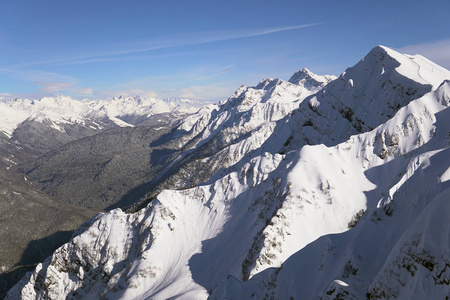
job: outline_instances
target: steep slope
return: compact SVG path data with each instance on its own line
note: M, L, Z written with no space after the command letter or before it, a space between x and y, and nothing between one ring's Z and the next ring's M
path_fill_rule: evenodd
M403 55L383 46L373 48L360 62L348 69L335 80L319 92L302 102L299 109L290 121L291 131L296 132L286 150L297 149L305 144L319 144L334 145L346 140L349 136L371 130L390 119L400 108L408 104L411 100L416 99L436 88L448 77L449 72L420 56ZM418 74L422 74L420 78Z
M1 213L0 222L0 298L4 297L6 293L20 278L24 276L26 271L32 271L37 264L41 262L57 248L70 240L72 231L93 215L93 211L78 208L53 200L43 193L34 190L20 180L10 171L0 170L0 209Z
M11 286L23 276L26 270L32 270L37 263L41 262L57 248L70 239L72 231L95 212L84 209L79 209L59 201L58 196L70 203L79 204L91 195L98 195L98 201L93 200L90 207L97 211L106 208L128 191L132 187L139 183L138 179L146 178L149 171L148 164L140 164L139 160L148 161L148 151L144 153L139 152L160 131L169 130L178 119L197 110L202 103L188 100L166 100L123 97L97 101L89 100L78 101L69 97L60 96L55 98L48 97L33 101L24 99L0 100L0 169L2 192L0 201L1 211L3 215L0 246L1 256L1 298ZM95 140L94 136L112 128L121 134L115 134L113 139L97 140L103 145L93 142L88 145L90 160L83 156L87 151L80 151L81 147L70 147L70 142L83 144L82 137L90 137ZM53 200L29 187L29 183L40 189L49 185L49 181L39 184L50 178L57 180L62 178L69 181L59 180L61 195L52 190L46 192L53 196ZM37 179L35 183L15 173L19 165L24 169L28 166L25 162L29 163L35 171L30 179ZM50 157L44 171L38 168L41 162ZM67 151L62 155L52 155L60 147ZM133 126L146 126L147 130L134 129ZM71 162L75 158L83 160L76 163ZM90 171L94 173L93 177L87 177ZM64 170L58 177L56 171ZM113 135L105 133L105 138ZM110 160L108 166L102 166ZM42 219L37 218L35 214L40 215Z
M304 69L294 75L299 81L286 82L280 79L264 79L255 87L241 86L228 100L216 107L212 106L182 123L175 131L154 144L163 143L168 151L178 150L175 158L161 173L156 180L148 184L148 192L141 200L151 199L164 189L187 188L216 180L234 168L239 168L238 163L249 159L251 154L259 149L271 136L279 122L297 108L304 99L319 90L336 77L316 75ZM280 135L275 144L285 143L288 136Z
M415 267L425 262L421 247L399 253L400 246L393 246L405 232L404 242L418 229L415 223L419 215L432 216L437 210L431 206L428 213L427 204L432 200L445 198L448 179L448 129L449 83L445 82L437 89L439 80L450 77L450 73L420 57L420 78L414 75L416 57L404 56L384 47L376 47L359 63L316 93L305 99L298 96L298 86L277 80L262 81L255 89L243 87L217 110L193 123L186 124L184 135L175 141L192 150L173 161L167 169L173 171L172 186L187 187L199 180L202 185L182 190L163 190L146 207L131 215L115 210L92 219L71 242L60 248L31 274L10 291L9 297L38 298L86 297L166 299L172 297L187 298L206 298L210 292L217 298L276 298L328 296L354 298L386 290L385 295L411 295L411 288L405 288L405 292L390 292L391 278L398 278L387 263L410 256ZM435 248L427 240L427 253L437 257L431 272L440 280L446 271L445 256L448 251L445 240ZM419 283L413 292L420 295L429 292L427 271L420 269ZM436 296L449 292L445 285L432 291ZM277 110L257 110L272 101ZM187 183L183 172L200 177ZM303 273L315 262L313 276ZM194 137L191 142L184 140L190 133ZM387 245L377 253L378 244ZM196 159L200 164L189 166ZM293 101L298 110L289 106ZM374 239L365 246L368 237ZM381 266L387 271L379 274ZM421 181L426 188L418 187Z
M450 139L448 134L450 126L450 81L446 81L435 93L431 93L401 109L393 119L369 133L352 137L353 142L328 148L334 154L357 157L366 177L375 185L375 189L367 191L367 210L363 212L350 224L353 229L342 234L321 237L284 261L280 269L269 269L256 275L246 283L233 278L227 278L214 293L212 299L232 299L247 298L260 299L264 297L279 299L297 298L350 299L372 298L377 299L444 299L450 292L448 284L450 275L449 244L450 228L446 217L450 211L449 201L450 191ZM383 137L392 137L387 142Z
M332 145L345 141L350 135L371 130L391 118L399 108L437 87L449 75L448 71L419 56L402 55L381 45L373 49L356 65L348 69L339 78L327 84L332 77L314 75L307 70L301 70L292 76L291 81L302 83L298 86L279 80L263 80L254 88L242 87L215 111L201 119L191 127L180 128L189 132L177 140L177 144L185 145L183 152L174 162L166 168L159 181L154 181L146 198L151 199L161 191L167 189L192 187L205 182L216 180L228 172L238 170L247 161L266 152L274 153L284 153L299 149L303 146L319 144ZM177 133L169 138L175 141Z

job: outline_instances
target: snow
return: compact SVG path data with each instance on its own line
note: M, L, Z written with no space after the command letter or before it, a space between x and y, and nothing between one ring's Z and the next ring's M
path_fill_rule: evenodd
M160 100L155 98L125 97L114 98L109 100L86 100L79 101L67 96L59 96L57 97L47 97L37 100L20 99L4 100L0 100L0 130L11 136L17 126L26 120L31 120L42 122L45 120L50 120L54 129L62 131L65 129L58 124L85 124L87 120L107 118L119 126L123 127L134 126L123 121L118 117L130 115L140 115L149 117L156 114L165 113L195 113L204 104L192 100L168 101Z
M22 298L62 298L79 296L85 298L132 299L207 299L247 299L332 298L360 299L369 296L390 298L442 298L450 292L448 286L449 222L443 222L449 212L449 176L450 80L450 73L420 56L406 56L379 45L362 60L333 81L329 77L316 75L304 69L295 74L289 82L277 79L264 79L255 87L241 86L226 102L204 108L188 118L178 128L179 141L189 149L173 163L178 163L186 156L209 147L209 155L200 160L206 179L193 188L186 188L181 176L178 190L163 190L145 209L133 214L126 214L119 210L97 215L77 232L72 241L62 247L10 291L10 297L20 294Z
M289 80L290 83L292 83L305 86L305 88L309 89L313 88L322 87L336 78L335 76L327 75L320 76L313 73L306 68L303 68L303 69L294 74Z
M443 182L450 180L450 166L442 175L440 178L440 181Z
M449 128L445 121L448 117L449 107L438 106L434 113L436 120L429 119L428 123L436 125L436 133L422 146L417 145L401 156L391 156L384 160L377 158L370 145L378 132L392 128L392 124L384 124L373 131L350 138L354 141L360 141L360 145L355 143L349 149L346 144L338 145L334 148L345 151L351 157L355 157L353 151L368 150L360 155L372 155L374 159L367 157L372 163L362 175L371 181L374 185L366 191L366 212L355 228L340 235L324 235L288 257L278 269L267 269L254 275L249 281L239 282L232 278L227 279L214 292L212 299L221 299L235 295L252 295L256 300L269 294L278 299L299 298L309 299L318 296L335 298L340 294L350 299L366 298L366 292L375 297L410 299L443 298L450 292L447 285L443 284L442 278L446 276L449 250L449 223L444 221L450 209L448 205L449 189L436 180L448 172L449 143L445 140ZM404 110L441 102L436 91L411 103ZM389 122L397 124L404 124L404 115L401 111ZM360 183L350 179L353 186L344 195L353 195L354 191L360 188ZM272 286L267 287L267 278L271 278ZM361 164L359 170L364 162L356 160L355 165ZM312 220L314 225L325 222ZM351 167L346 165L346 175ZM314 169L310 176L315 178ZM317 152L317 157L325 158ZM288 217L289 222L296 219ZM306 232L312 229L307 227Z
M313 74L308 71L302 70L295 74L301 74L303 80L299 83L286 82L280 79L266 79L262 80L254 87L241 86L229 99L218 106L212 106L200 111L194 116L189 118L180 128L189 132L190 137L201 135L200 143L196 145L197 148L206 143L220 131L230 141L261 126L271 126L265 123L280 121L298 107L299 103L309 96L318 91L330 81L332 77L326 75L322 76ZM259 145L255 145L250 151Z
M424 57L420 55L411 55L401 54L395 51L383 46L379 46L379 48L383 49L388 55L396 60L400 63L400 66L396 68L396 71L404 76L409 78L419 83L426 84L433 84L433 90L437 88L444 80L448 79L448 70L432 62Z

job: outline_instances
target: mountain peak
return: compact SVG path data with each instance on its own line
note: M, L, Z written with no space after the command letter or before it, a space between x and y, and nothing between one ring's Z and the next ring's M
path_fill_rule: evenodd
M399 74L421 84L427 84L432 86L434 91L442 82L442 81L449 78L450 72L444 68L434 63L420 55L415 55L403 54L385 46L380 45L373 48L360 62L361 63L370 64L365 68L369 67L374 70L380 70L382 75L387 68L395 71Z
M290 83L298 85L302 85L309 90L323 87L324 86L336 78L335 76L325 75L322 76L320 75L315 74L306 68L304 68L292 75L290 79L289 80Z

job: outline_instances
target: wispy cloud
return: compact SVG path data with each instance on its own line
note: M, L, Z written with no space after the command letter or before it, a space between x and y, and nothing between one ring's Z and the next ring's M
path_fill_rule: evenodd
M310 23L300 25L284 27L217 31L201 32L179 35L175 35L159 40L154 40L139 42L129 42L112 45L92 45L91 50L81 49L72 55L63 56L55 58L0 67L0 72L9 77L27 81L36 85L40 92L35 94L49 95L61 92L72 95L105 98L121 95L165 98L174 97L183 97L199 99L224 99L232 93L238 84L234 83L216 83L212 86L207 86L203 81L218 77L227 73L234 71L233 67L228 65L217 66L197 66L193 69L179 74L162 75L136 79L101 90L82 84L77 78L49 71L38 70L42 69L53 70L53 66L59 66L108 62L135 61L166 58L171 56L190 55L203 55L206 50L194 51L181 48L185 46L198 45L239 39L243 39L296 30L320 25L322 23ZM179 50L166 53L151 51L168 48L180 48ZM226 51L223 49L215 49L207 51ZM242 51L241 47L232 51ZM197 80L198 84L193 83L192 80ZM9 97L9 95L2 95L2 97Z
M16 94L11 94L11 98L15 97L26 98L30 98L34 99L46 96L50 96L59 92L73 92L78 83L78 79L74 77L58 73L21 67L7 67L5 68L0 68L0 72L10 77L21 80L30 82L31 83L38 88L39 92ZM4 98L7 98L5 94Z
M176 85L170 83L176 82L180 82L183 75L179 75L180 80L174 80L173 78L161 76L162 77L151 77L143 78L130 82L120 84L113 87L111 89L98 91L94 90L92 94L96 96L99 99L110 98L120 96L133 96L150 97L162 99L175 98L187 98L201 100L211 100L216 101L223 100L233 93L237 85L234 83L224 82L216 83L209 85L189 85L187 82L181 83L186 86L178 88ZM149 89L144 87L148 85L148 82L152 82L152 86L158 87L156 89Z
M0 68L0 73L3 73L11 77L18 79L34 82L65 82L73 84L78 80L71 76L60 74L58 73L45 71L22 67L14 66L6 67Z
M0 100L8 100L16 98L24 99L28 99L33 100L40 99L43 97L50 96L54 96L53 94L38 92L34 93L0 93Z
M34 82L34 84L40 86L40 91L44 93L53 93L70 90L73 86L72 84L65 82Z
M300 25L272 28L245 30L236 30L214 31L185 34L182 36L175 36L162 40L158 40L130 43L124 43L103 47L108 50L99 50L95 52L81 54L77 56L59 58L32 62L22 64L19 66L44 65L64 65L83 64L107 61L121 61L149 59L153 57L138 55L137 57L135 54L148 52L156 50L203 44L262 36L275 33L317 26L323 23L309 23ZM108 49L117 49L112 51Z
M88 95L92 95L93 93L93 89L90 87L83 87L85 88L78 89L76 92L77 94Z
M0 93L0 100L6 100L14 98L14 94L8 93Z
M233 67L227 67L220 69L209 74L202 76L200 76L194 79L199 81L201 80L205 80L217 77L219 76L230 72L233 71Z
M427 58L445 68L450 70L450 38L449 39L437 41L406 46L401 48L395 49L400 52L414 55L419 54Z
M210 85L206 86L202 85L198 85L196 86L192 86L174 89L164 91L159 94L162 98L187 98L192 99L214 101L218 101L226 99L230 96L235 89L235 86L219 85Z
M158 98L158 94L152 90L148 89L125 89L121 90L111 90L93 91L92 95L93 94L95 95L100 99L106 99L114 97L122 96L127 97L132 97L137 96L149 98Z

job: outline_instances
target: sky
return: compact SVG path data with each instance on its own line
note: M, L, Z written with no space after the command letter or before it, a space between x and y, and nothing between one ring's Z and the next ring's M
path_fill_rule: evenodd
M45 96L66 95L79 99L106 99L121 95L161 98L187 98L216 101L226 99L242 84L254 86L263 78L279 78L288 80L293 73L305 67L317 74L338 75L356 63L375 46L383 45L407 54L420 54L450 70L450 0L417 1L413 0L341 1L331 0L297 1L235 0L224 1L132 0L0 0L0 100L15 97L37 99Z

